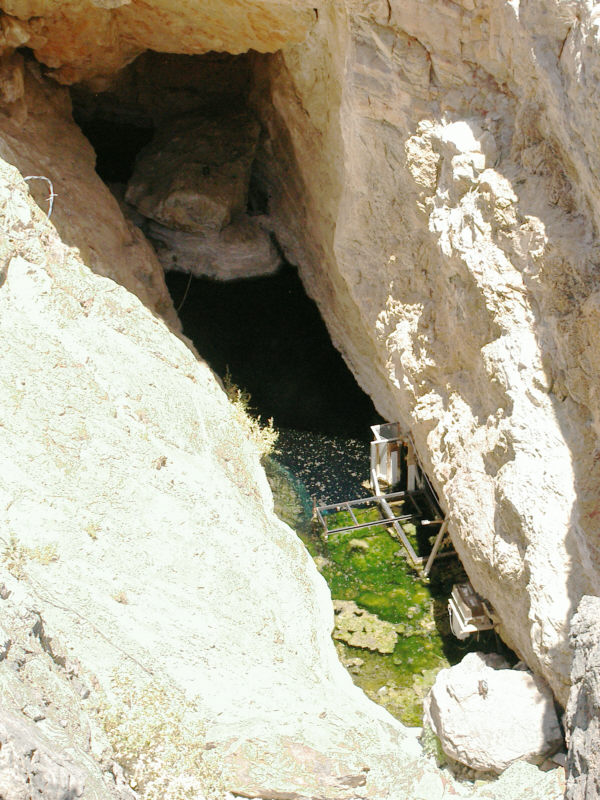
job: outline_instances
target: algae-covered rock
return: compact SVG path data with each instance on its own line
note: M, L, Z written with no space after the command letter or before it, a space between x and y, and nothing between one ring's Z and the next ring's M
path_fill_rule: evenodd
M334 600L335 620L334 638L343 641L352 646L359 647L386 654L393 653L397 640L397 633L394 625L379 618L375 615L361 608L353 601Z

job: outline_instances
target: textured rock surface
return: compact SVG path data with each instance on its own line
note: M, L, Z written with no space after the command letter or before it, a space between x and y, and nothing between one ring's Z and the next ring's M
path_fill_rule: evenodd
M441 798L446 790L473 797L472 786L461 787L437 771L404 728L355 688L336 658L330 634L334 617L327 588L297 537L272 515L270 494L253 445L236 421L223 393L207 367L127 290L85 268L76 251L61 242L14 169L0 162L0 222L3 232L0 334L6 345L0 382L0 503L4 541L0 568L17 613L14 621L5 609L2 620L12 644L0 667L4 696L13 698L19 713L69 750L68 765L84 766L89 797L118 795L121 763L142 797L180 798L184 790L200 798L204 786L221 797L226 791L267 798ZM557 776L533 771L521 775L519 791L510 797L559 798ZM515 778L475 792L480 797L503 797ZM70 716L75 694L85 706ZM81 775L54 756L70 776ZM74 749L73 736L88 744Z
M10 638L10 647L0 663L0 693L2 704L0 715L0 795L7 800L27 800L38 797L53 800L134 800L134 794L126 784L107 737L87 708L85 698L91 693L80 664L62 649L59 642L49 634L39 610L39 600L6 570L6 549L3 557L0 608L6 633Z
M6 63L20 76L20 95L4 106L0 119L0 156L17 167L23 175L42 175L50 179L56 195L51 220L64 241L78 250L84 260L96 273L113 279L135 293L146 306L162 317L174 328L180 328L164 280L162 269L146 239L134 225L125 221L116 201L94 170L95 153L71 118L69 97L66 91L42 79L35 64L29 63L26 68L17 56ZM44 181L34 180L28 183L30 190L44 211L48 211L48 186ZM0 73L0 85L4 85L5 74Z
M571 658L567 635L570 618L582 594L593 592L600 578L599 550L598 371L598 253L596 232L600 168L597 143L598 12L585 2L503 3L389 2L355 3L350 0L321 9L318 24L303 45L286 48L280 58L261 59L256 103L271 140L261 159L261 173L271 193L277 235L289 259L299 264L307 290L317 301L335 344L387 420L400 419L412 434L449 516L451 537L477 591L492 602L502 622L501 634L535 671L545 676L563 705L567 701Z
M223 231L198 234L174 230L152 223L142 223L147 234L154 246L159 260L165 270L174 269L221 280L252 277L271 274L276 271L281 264L281 258L269 235L256 218L242 216L227 226Z
M567 699L571 656L567 644L568 622L581 596L599 585L597 436L599 431L597 230L599 157L597 138L598 8L584 1L542 3L375 1L308 4L298 2L209 4L94 0L93 4L3 0L1 26L6 47L29 46L64 82L110 73L146 48L197 52L208 49L271 50L293 40L280 56L256 59L255 107L270 137L259 164L277 216L273 229L319 304L335 342L384 415L409 426L449 514L453 539L477 590L492 601L503 622L502 634L533 668L545 675L563 704ZM14 494L45 523L40 530L25 529L24 512L16 530L32 538L44 531L69 531L85 514L73 498L104 491L79 464L87 439L69 409L83 408L88 352L111 340L110 357L126 361L143 340L147 372L159 372L166 356L149 355L151 323L140 323L129 295L86 275L79 296L70 278L64 291L53 286L66 251L50 233L33 258L52 261L50 272L30 272L21 259L3 262L3 283L16 288L4 333L20 370L7 371L7 408L34 403L9 445L32 439L33 452L5 469ZM4 58L0 67L0 95L12 106L2 120L7 157L30 175L72 155L60 143L68 128L60 93L32 87L32 102L22 96L27 83L17 59ZM64 394L64 386L40 398L17 384L24 374L47 373L46 362L36 364L31 342L46 341L48 329L76 344L77 358L65 359L74 401L54 426L31 426L46 401ZM99 269L93 247L95 203L106 198L97 180L93 189L68 194L90 170L91 152L78 140L87 157L76 159L59 191L68 201L63 222L65 242L91 219L81 253L99 271L125 264L122 247ZM128 434L145 426L143 409L113 393L126 382L132 398L141 396L139 375L125 379L116 370L95 385L116 403L119 435L94 436L91 456L96 472L116 470L111 453L130 452ZM107 324L79 345L81 329L67 337L66 310L93 317L92 287L102 286L98 308ZM101 611L111 628L144 631L144 621L124 602L115 611L106 599ZM82 565L81 585L70 586L60 560L44 568L76 598L89 590L88 558L67 553ZM147 414L161 419L165 409L197 407L176 381ZM13 219L9 254L22 259L20 234L28 225L24 204L11 200L23 220ZM50 497L65 473L74 488L65 510L62 494L40 510L31 489ZM119 524L116 510L97 501L113 535ZM41 476L30 471L36 458L53 468ZM149 476L129 462L138 488ZM126 508L132 501L115 490L112 500ZM141 507L151 509L151 499L134 494ZM53 323L43 316L52 295ZM144 513L133 527L143 536ZM150 649L169 659L154 640ZM145 550L129 554L144 563ZM90 635L88 658L96 664ZM185 498L199 487L185 485ZM242 636L235 657L242 661ZM235 679L245 686L247 670Z
M397 641L397 632L393 624L380 619L375 615L359 607L352 601L334 600L335 617L333 638L343 641L352 646L380 652L385 654L393 652Z
M478 771L498 774L519 759L539 763L561 746L563 738L554 708L552 693L542 680L523 670L511 670L503 659L495 654L469 653L458 665L439 671L434 685L424 702L424 723L431 727L440 740L443 750L450 758Z
M171 120L156 132L154 139L137 157L134 173L127 188L126 199L142 214L169 228L190 232L220 231L246 210L251 165L254 159L260 128L256 120L244 113L216 117L190 115L175 121Z
M55 69L57 79L68 84L82 79L109 76L145 50L186 53L201 53L226 50L231 53L243 53L250 49L260 52L274 52L287 42L302 40L316 19L314 0L232 0L224 5L220 0L198 3L187 0L156 0L150 3L139 0L26 0L3 0L1 6L4 12L1 28L3 42L13 47L24 45L32 49L39 61Z
M572 672L572 685L567 708L566 722L568 746L567 800L591 800L600 796L600 597L585 596L581 601L571 627L571 643L574 653Z
M144 228L156 246L158 257L165 269L177 269L220 279L230 279L268 274L276 270L280 263L280 257L267 231L262 228L257 220L246 215L252 164L255 156L260 129L258 122L249 113L240 112L216 117L189 115L174 122L170 120L158 130L153 140L138 156L133 176L129 182L125 198L142 215L152 221Z

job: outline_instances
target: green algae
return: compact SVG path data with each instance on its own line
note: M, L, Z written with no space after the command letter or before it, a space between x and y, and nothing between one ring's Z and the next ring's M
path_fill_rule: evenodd
M439 670L461 660L469 650L497 651L498 643L493 632L485 632L462 643L451 634L447 611L447 601L453 584L465 579L465 573L456 557L441 559L434 566L430 579L422 579L407 561L404 549L383 525L322 537L322 529L311 521L311 503L301 484L295 482L293 476L270 458L265 467L273 489L277 514L295 529L309 551L327 582L334 600L350 600L383 620L395 624L398 637L393 653L388 655L336 642L339 658L348 669L357 685L406 725L421 726L422 703ZM405 522L403 528L416 550L422 554L430 548L427 530ZM346 511L329 515L328 528L353 524L350 515ZM358 521L370 521L380 518L376 507L364 510L354 508Z

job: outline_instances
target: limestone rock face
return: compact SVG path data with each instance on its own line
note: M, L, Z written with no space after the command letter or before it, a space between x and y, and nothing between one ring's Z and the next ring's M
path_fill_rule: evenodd
M11 800L28 797L42 797L51 800L64 800L80 798L84 795L85 781L79 769L62 756L51 751L32 723L28 724L3 712L0 722L1 759L0 764L0 790L2 797Z
M155 0L149 3L138 0L49 0L3 0L2 38L7 45L13 47L24 45L32 49L39 61L54 69L55 78L64 83L72 83L85 79L110 76L145 50L186 53L203 53L211 51L241 53L251 49L261 52L274 52L287 42L301 42L316 19L314 0L234 0L225 4L218 0L199 3L182 0Z
M574 652L572 671L572 683L566 717L567 737L569 747L567 770L567 790L565 796L568 800L591 800L600 794L600 597L585 596L580 603L571 625L571 642Z
M469 653L458 665L439 671L434 685L424 703L424 723L430 726L439 738L444 751L450 758L478 771L500 773L517 760L524 760L541 763L547 755L556 751L562 743L562 735L554 708L552 695L547 685L527 671L509 669L508 664L495 654Z
M334 342L384 418L401 421L412 434L448 514L452 539L477 591L492 602L502 622L501 635L536 672L543 674L564 705L570 681L569 620L581 595L594 592L600 580L599 519L600 498L599 419L597 223L600 167L597 128L596 76L600 73L597 15L589 4L557 2L538 4L416 2L360 3L349 0L322 9L317 25L302 45L286 47L280 57L259 59L256 106L269 136L269 150L259 154L261 175L270 189L276 234L289 260L299 264L305 287L318 304Z
M61 692L77 678L88 701L80 720L104 730L106 747L94 737L90 759L110 771L121 763L143 797L181 797L184 788L195 796L230 789L244 796L350 798L411 797L420 778L437 774L399 723L357 690L337 660L330 633L334 616L327 587L300 541L272 512L272 500L254 445L236 419L222 389L206 365L128 290L86 268L75 250L62 243L15 169L0 161L0 224L3 230L0 324L5 349L0 380L0 501L3 534L0 575L9 591L26 593L14 600L26 623L27 608L34 607L38 641L46 648L44 660L26 655L6 611L1 620L13 644L0 664L0 679L15 682L15 662L40 694L17 705L36 727L52 715L60 725ZM55 658L56 680L41 677L48 658Z

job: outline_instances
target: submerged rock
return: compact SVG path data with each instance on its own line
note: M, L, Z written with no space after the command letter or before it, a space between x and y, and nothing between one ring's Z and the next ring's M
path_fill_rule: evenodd
M391 623L381 620L375 615L359 607L354 601L334 600L335 620L334 638L343 641L352 646L388 654L393 652L397 641L397 634L395 626Z
M431 727L440 740L443 749L448 757L476 771L499 774L514 762L521 760L538 763L561 746L563 740L550 689L541 679L522 669L509 669L506 661L497 654L470 653L460 663L439 673L432 689L424 703L424 722Z

